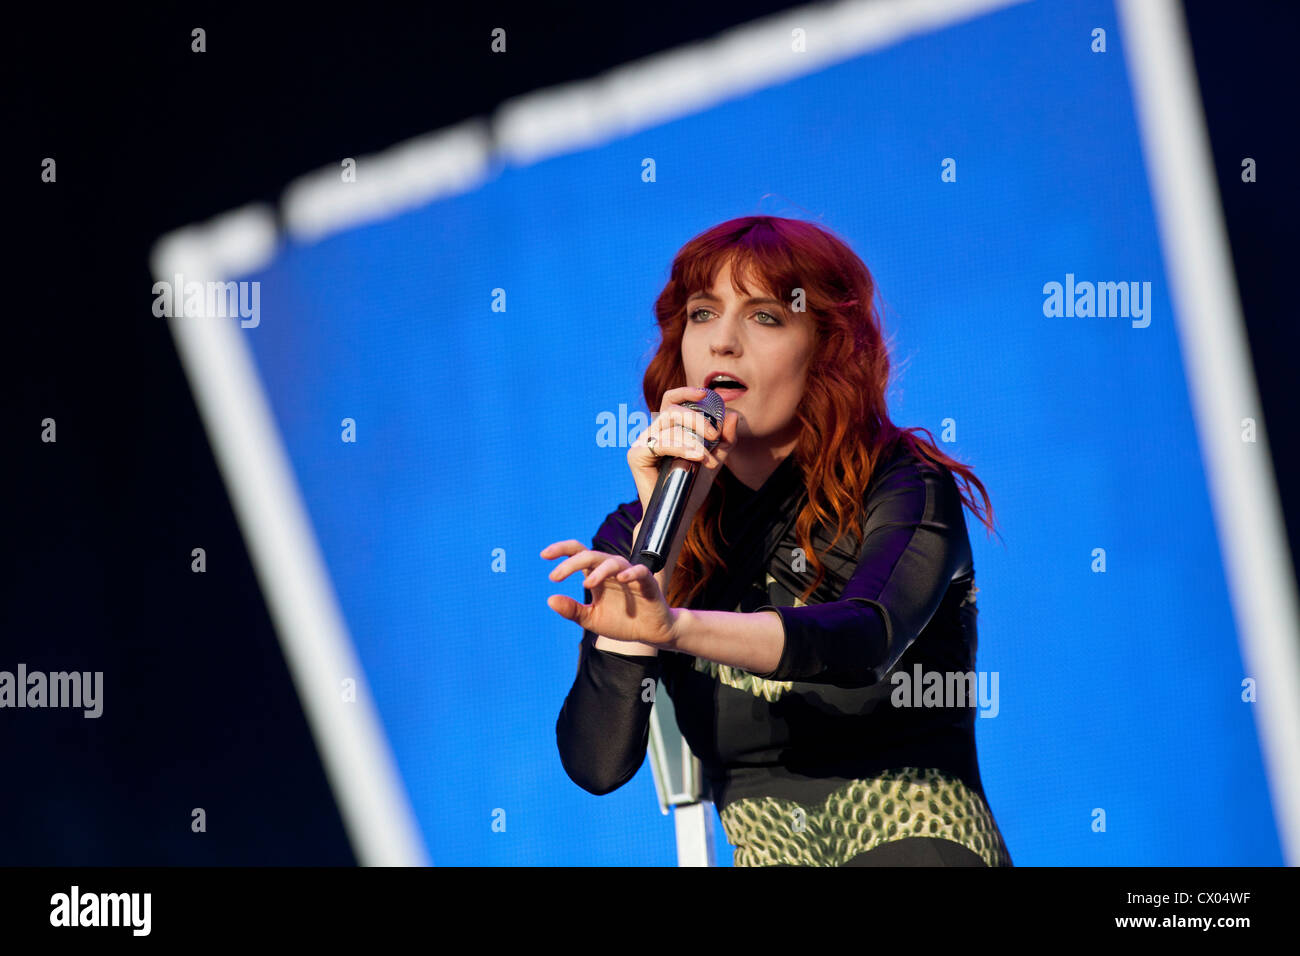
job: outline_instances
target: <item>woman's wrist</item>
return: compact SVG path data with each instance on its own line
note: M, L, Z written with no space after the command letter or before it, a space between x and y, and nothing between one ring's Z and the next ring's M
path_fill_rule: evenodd
M783 620L778 612L770 609L754 612L727 612L681 608L673 608L672 640L665 645L668 649L741 669L757 676L774 673L783 657L786 639Z

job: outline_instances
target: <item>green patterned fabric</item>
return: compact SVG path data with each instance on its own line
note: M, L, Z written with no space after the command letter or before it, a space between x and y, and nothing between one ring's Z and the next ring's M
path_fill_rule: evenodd
M776 701L793 688L793 682L786 681L782 682L766 680L742 669L695 657L692 667L697 671L708 674L724 684L735 689L748 692L771 703Z
M774 797L746 798L731 803L719 814L729 842L735 846L734 866L796 865L801 866L841 866L858 854L894 840L910 837L934 837L952 840L974 851L990 866L1011 866L1009 854L985 801L960 780L936 770L905 767L871 779L849 781L816 807Z
M940 769L904 766L867 779L850 780L815 805L765 795L734 800L719 814L729 842L735 847L734 866L841 866L856 856L889 842L911 837L943 838L967 847L992 867L1013 865L1000 832L984 799L958 778ZM734 607L736 613L751 613L764 606L806 607L799 592L806 582L795 573L778 582L774 569L783 574L793 565L782 558L799 546L790 529L768 565L758 570L751 586ZM795 682L767 680L743 669L696 657L689 664L695 672L706 674L723 685L773 705L795 691ZM844 541L832 546L819 526L818 550L829 571L813 602L835 600L858 565L858 545ZM976 597L973 582L962 603L973 605Z

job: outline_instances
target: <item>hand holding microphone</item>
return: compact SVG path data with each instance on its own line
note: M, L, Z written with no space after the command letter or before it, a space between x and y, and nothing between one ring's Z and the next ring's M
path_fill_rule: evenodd
M582 604L562 594L547 598L551 610L597 634L597 648L604 639L641 645L651 650L675 645L678 613L668 605L657 574L674 552L736 440L738 413L726 411L722 396L706 388L670 389L664 396L661 413L639 437L627 454L643 507L643 518L632 549L632 560L589 549L576 539L552 543L541 552L541 558L567 558L548 575L552 581L563 580L576 571L585 572L584 587L592 592L592 604Z
M629 451L628 459L643 507L640 531L633 545L632 563L647 566L652 573L661 570L707 495L717 473L736 441L737 412L727 412L722 397L711 389L687 387L666 391L660 415L638 438Z

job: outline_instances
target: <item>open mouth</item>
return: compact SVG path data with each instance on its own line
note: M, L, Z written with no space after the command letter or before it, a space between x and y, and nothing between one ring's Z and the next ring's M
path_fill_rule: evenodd
M733 376L723 373L711 373L704 386L720 392L727 391L738 393L747 390L747 385Z

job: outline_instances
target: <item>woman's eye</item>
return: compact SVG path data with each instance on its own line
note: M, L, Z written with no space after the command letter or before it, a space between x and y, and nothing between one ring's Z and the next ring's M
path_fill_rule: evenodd
M777 318L770 313L765 311L755 312L755 316L762 317L764 316L771 321L760 322L759 324L766 325L773 325L778 326L782 324ZM690 320L698 322L697 316L701 313L711 312L711 310L701 308L695 310L689 314Z

